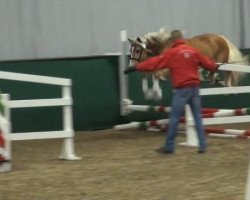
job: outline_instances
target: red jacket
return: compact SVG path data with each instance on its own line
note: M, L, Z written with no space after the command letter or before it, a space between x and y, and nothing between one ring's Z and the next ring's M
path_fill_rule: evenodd
M161 69L166 68L170 69L170 74L172 81L173 87L176 88L191 86L196 86L200 85L199 74L198 70L199 66L201 66L210 71L216 71L217 67L216 63L210 58L203 55L197 50L187 45L184 40L179 40L174 43L173 48L167 50L158 56L152 57L143 62L137 64L135 68L139 71L153 71Z

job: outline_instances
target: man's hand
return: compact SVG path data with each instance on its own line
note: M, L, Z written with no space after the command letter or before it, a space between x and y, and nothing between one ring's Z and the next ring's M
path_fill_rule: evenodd
M219 68L221 66L227 63L217 63L216 62L217 66L215 71L217 71Z
M127 73L135 72L136 71L136 67L131 67L127 68L124 72L124 74L129 74Z

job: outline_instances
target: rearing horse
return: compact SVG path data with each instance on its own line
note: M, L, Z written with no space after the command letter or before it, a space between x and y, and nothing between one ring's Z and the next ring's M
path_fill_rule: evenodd
M215 34L203 34L186 40L187 45L191 46L199 50L200 52L214 60L218 63L235 63L247 65L248 64L247 57L242 55L242 54L228 39L221 35ZM131 55L129 65L129 67L135 66L138 62L142 62L150 57L158 55L165 50L172 47L174 35L174 31L175 32L181 31L177 30L169 32L164 29L162 29L158 32L152 32L140 37L133 39L129 39L131 46ZM238 80L243 76L238 76L243 73L225 71L223 75L224 75L223 85L228 86L237 86ZM153 78L155 79L155 83L154 87L156 88L156 93L159 88L159 84L156 79L160 79L169 76L169 69L164 69L153 72ZM143 87L144 93L147 89L147 81L146 79L147 75L145 75L143 81ZM161 95L158 90L159 99Z

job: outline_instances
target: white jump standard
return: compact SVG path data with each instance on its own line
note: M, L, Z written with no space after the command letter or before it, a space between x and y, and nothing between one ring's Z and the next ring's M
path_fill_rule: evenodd
M73 102L71 92L72 81L69 79L53 77L26 74L7 72L0 72L0 79L3 79L36 83L55 85L62 87L62 98L44 99L18 100L10 100L9 95L5 94L6 102L6 111L4 117L7 123L7 127L5 133L7 157L7 159L11 160L11 141L27 140L42 139L50 139L59 138L63 139L63 145L61 153L59 157L60 159L71 160L78 160L82 158L76 156L74 150L74 136L73 123L72 108ZM24 108L39 107L49 107L52 106L63 106L63 126L62 130L55 131L33 132L12 133L11 129L10 114L12 109ZM10 169L2 171L9 171Z

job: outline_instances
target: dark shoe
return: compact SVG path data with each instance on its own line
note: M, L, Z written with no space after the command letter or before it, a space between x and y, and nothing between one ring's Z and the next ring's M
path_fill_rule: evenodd
M165 147L161 147L161 148L154 150L158 153L163 154L173 154L174 152L175 151L166 150Z
M0 164L8 162L9 162L11 161L4 158L4 157L0 155Z
M198 150L199 155L200 154L203 154L207 152L204 150Z
M8 162L10 162L10 160L0 160L0 164Z

